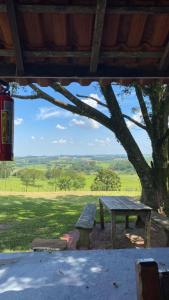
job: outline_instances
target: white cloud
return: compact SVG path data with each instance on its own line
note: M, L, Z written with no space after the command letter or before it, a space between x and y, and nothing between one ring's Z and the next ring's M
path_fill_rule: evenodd
M92 147L96 145L92 142L88 142L88 146L91 146Z
M36 139L35 136L31 136L31 139L34 140Z
M80 117L72 119L72 121L71 121L73 124L74 125L81 127L91 128L96 129L100 127L100 125L97 121L90 119L89 119L85 117L78 118Z
M95 141L97 143L103 146L105 146L111 144L112 141L113 140L108 137L104 138L106 139L100 139L96 138Z
M65 139L60 138L62 139L54 140L51 142L54 144L66 144L67 142L67 140Z
M73 139L70 139L69 142L70 144L74 144L74 143Z
M17 118L14 120L14 124L17 126L22 124L23 122L23 118Z
M142 115L141 110L137 112L131 116L131 118L140 123L142 122ZM138 125L136 125L132 122L128 120L126 122L127 127L131 129L132 128L136 127Z
M36 117L39 120L45 120L50 118L63 117L71 117L72 115L72 113L68 111L64 110L59 110L54 107L39 107L39 112Z
M44 137L42 136L41 135L40 140L44 140Z
M83 121L83 120L79 118L80 119L74 119L76 118L72 119L72 123L78 126L84 126L85 125L85 121Z
M91 119L89 120L88 120L90 125L92 126L90 127L96 129L100 127L100 125L97 121Z
M42 120L48 119L50 118L59 116L61 112L54 108L46 107L40 107L39 110L39 112L37 116L37 119Z
M83 100L83 102L94 108L96 108L98 104L97 103L96 101L91 99L92 98L87 98ZM92 93L88 96L91 97L92 97L100 101L100 100L97 94Z
M57 129L64 130L66 129L66 127L60 124L57 124L56 127Z

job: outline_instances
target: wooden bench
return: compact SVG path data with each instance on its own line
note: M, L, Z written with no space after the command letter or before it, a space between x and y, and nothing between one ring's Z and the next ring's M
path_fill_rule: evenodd
M166 246L169 247L169 218L162 215L154 211L152 211L152 216L151 218L152 224L157 225L159 228L163 229L166 235L167 241Z
M90 239L89 235L91 232L94 226L95 222L96 209L96 205L94 204L87 204L84 208L75 226L79 231L80 233L80 235L78 243L78 248L81 247L89 249L90 247Z
M67 248L67 242L65 240L55 239L47 239L39 238L35 238L32 242L31 249L32 247L33 251L51 251L66 250Z

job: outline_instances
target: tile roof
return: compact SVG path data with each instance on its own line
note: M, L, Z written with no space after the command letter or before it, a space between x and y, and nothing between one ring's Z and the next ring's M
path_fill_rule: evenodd
M36 81L47 86L53 78L61 80L63 84L68 84L73 81L80 81L81 84L89 84L91 80L98 79L129 81L136 76L144 80L148 78L159 77L166 80L168 67L168 56L167 47L169 39L169 0L154 1L144 0L121 0L107 1L100 38L99 54L96 72L91 72L90 67L93 43L93 38L96 27L95 21L97 2L96 0L52 0L45 1L35 0L21 0L13 1L15 5L15 15L17 23L17 29L24 70L22 74L19 72L18 63L16 52L18 53L16 32L12 33L11 16L8 7L8 1L0 0L0 77L9 80L19 80L20 83L25 84L31 81Z

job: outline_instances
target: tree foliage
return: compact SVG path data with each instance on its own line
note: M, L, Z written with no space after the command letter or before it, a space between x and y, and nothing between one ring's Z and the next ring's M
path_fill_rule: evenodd
M48 180L49 178L50 185L51 183L54 187L55 192L57 189L62 190L73 190L82 189L85 185L85 179L83 175L74 171L61 169L61 168L54 167L52 168L48 169L46 173Z
M0 162L0 178L4 178L5 179L9 177L12 173L14 170L14 163L3 161L5 162Z
M120 191L121 187L121 184L119 176L116 173L109 169L100 169L97 173L93 183L91 186L91 190L96 191Z
M28 185L29 186L35 186L36 180L41 179L43 179L44 175L43 171L37 169L33 169L26 168L19 170L17 173L18 176L22 182L22 183L25 187L27 192Z
M124 96L130 93L131 89L135 92L137 106L133 107L133 111L139 111L141 115L140 121L131 115L127 115L123 112L119 102L118 95L115 93L114 84L100 81L98 85L102 95L102 101L92 97L92 101L96 101L97 105L90 105L88 101L84 101L84 94L83 97L75 95L67 88L63 86L58 82L52 82L50 86L56 94L56 98L36 84L30 84L29 86L32 90L32 94L26 96L20 93L13 95L15 98L35 100L41 98L61 108L76 114L90 118L96 121L108 129L115 134L116 138L121 144L125 150L130 161L139 177L142 188L142 201L155 209L162 209L169 214L169 130L168 126L169 110L169 85L158 82L153 82L143 85L134 82L131 86L127 87L121 92ZM146 132L151 142L152 150L152 157L151 164L148 164L133 135L127 122L129 122L140 129ZM57 99L60 93L62 99Z

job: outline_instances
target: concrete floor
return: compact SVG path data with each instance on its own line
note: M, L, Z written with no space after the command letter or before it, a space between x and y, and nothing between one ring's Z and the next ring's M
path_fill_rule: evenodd
M52 253L41 252L27 253L0 254L0 299L9 300L26 300L30 299L43 300L51 299L60 300L110 300L136 300L135 261L141 258L153 258L159 263L159 267L164 269L169 268L169 248L154 248L152 249L99 250L81 251L63 251Z

